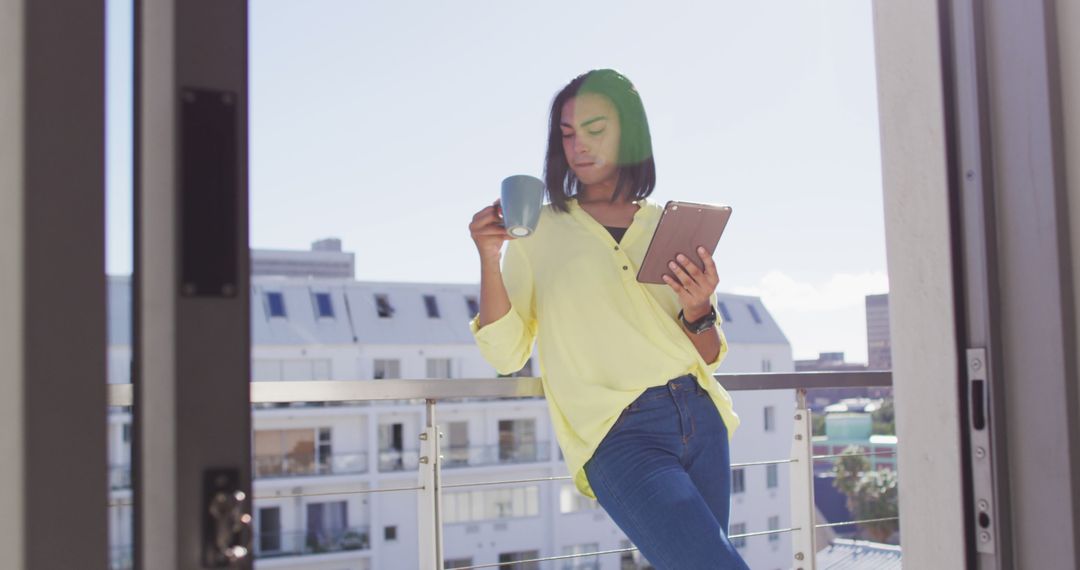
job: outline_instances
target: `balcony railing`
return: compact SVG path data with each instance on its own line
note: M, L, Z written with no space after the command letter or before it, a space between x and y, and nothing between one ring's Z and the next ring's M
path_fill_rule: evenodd
M468 467L545 462L549 461L551 456L548 442L530 442L510 446L505 444L451 447L442 449L443 462L441 467L446 469ZM399 450L391 449L383 449L378 452L378 468L379 472L410 471L418 468L420 449Z
M110 570L132 570L134 566L132 544L123 544L110 547L110 559L109 566Z
M543 462L551 461L550 443L545 441L523 443L517 441L512 445L504 444L473 446L442 447L443 469L470 467Z
M122 490L131 488L131 468L130 464L117 464L109 466L109 485L111 490Z
M419 449L405 449L401 450L393 449L383 449L378 451L378 470L381 472L411 471L418 468L420 454Z
M257 558L268 558L319 554L348 551L366 550L370 548L370 539L368 527L349 527L336 529L267 532L255 533L254 540L255 554Z
M442 484L441 472L447 462L447 450L442 447L435 416L438 401L486 398L527 398L544 396L540 378L486 378L481 379L453 379L353 381L251 382L251 399L253 404L413 400L424 400L426 410L425 425L419 437L420 445L417 450L380 452L379 467L382 472L384 465L418 470L418 486L335 490L336 495L418 491L420 567L443 569L442 523L441 510L443 489L514 484L541 481L570 481L570 476ZM773 464L790 464L792 468L790 490L792 524L790 528L756 530L730 535L735 539L791 533L793 541L793 567L805 570L816 570L816 530L823 528L898 521L897 516L819 524L815 523L814 463L835 455L814 456L810 411L806 404L806 391L821 388L891 386L891 371L856 371L852 372L829 372L722 374L716 377L728 391L794 390L797 396L790 457L735 464L731 468ZM470 566L460 570L498 567L507 565L628 553L638 549L630 548ZM132 397L131 385L109 385L109 403L113 406L131 406ZM255 499L278 499L291 496L302 497L312 493L283 494L279 492ZM118 499L112 505L130 504L130 500Z
M345 453L334 452L316 457L314 453L298 454L257 455L253 459L253 464L255 476L261 478L354 474L362 474L368 472L367 457L367 452L357 452Z

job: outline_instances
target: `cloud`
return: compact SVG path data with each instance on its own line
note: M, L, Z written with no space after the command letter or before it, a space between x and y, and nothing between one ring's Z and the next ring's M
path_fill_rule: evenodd
M760 297L789 340L795 359L813 359L821 352L844 351L847 362L866 362L866 343L865 295L888 292L888 279L884 272L852 274L838 273L821 282L799 281L780 271L771 271L762 277L756 285L734 288L734 293Z
M828 312L864 306L866 295L884 293L888 291L888 278L885 272L872 272L855 274L837 273L824 282L816 283L796 280L781 271L773 270L762 277L757 285L735 288L734 293L760 297L771 311L790 313L813 313Z

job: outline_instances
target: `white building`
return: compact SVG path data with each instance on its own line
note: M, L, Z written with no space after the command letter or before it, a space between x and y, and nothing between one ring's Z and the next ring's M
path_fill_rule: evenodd
M255 543L259 568L349 570L416 569L418 533L416 491L351 494L358 489L411 487L417 485L418 434L424 419L424 404L418 401L318 406L274 405L254 409ZM361 282L344 278L258 276L253 278L251 312L253 381L372 380L387 378L476 378L496 376L476 348L466 323L477 310L478 285ZM630 543L594 501L580 495L569 480L444 489L444 551L447 568L626 547ZM440 402L435 416L444 435L442 484L567 476L543 399ZM794 366L789 343L758 298L720 294L730 352L720 372L792 371ZM736 408L743 421L733 445L732 462L787 458L790 452L793 400L791 391L734 393ZM731 534L790 527L788 466L750 466L733 470ZM130 281L126 278L110 278L110 382L128 382ZM111 414L110 431L113 497L129 498L130 415L119 412ZM791 544L786 534L746 538L741 549L752 568L787 568ZM112 508L111 525L115 567L123 569L130 539L130 506ZM571 559L544 568L624 569L620 558L633 559L629 554ZM531 361L519 375L532 375Z

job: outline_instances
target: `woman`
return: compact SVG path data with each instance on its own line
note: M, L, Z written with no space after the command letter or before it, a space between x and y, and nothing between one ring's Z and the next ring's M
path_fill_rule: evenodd
M697 251L705 270L684 257L671 261L666 286L637 283L636 273L663 208L647 200L655 185L655 169L648 126L640 98L630 81L613 70L594 70L573 80L553 99L545 173L548 198L535 233L527 239L511 239L502 225L498 201L476 213L469 227L482 265L480 311L470 324L482 354L501 374L521 370L538 341L540 375L556 435L577 490L598 502L655 568L679 570L747 568L727 538L730 483L728 436L738 425L728 393L711 377L728 350L715 311L716 266L704 248ZM500 268L502 242L509 242Z

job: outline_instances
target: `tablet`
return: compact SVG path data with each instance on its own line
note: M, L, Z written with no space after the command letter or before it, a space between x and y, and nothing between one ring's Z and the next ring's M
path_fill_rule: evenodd
M666 284L661 277L665 274L674 277L668 265L680 252L693 261L698 268L704 270L703 263L696 250L699 245L705 248L712 256L733 210L728 206L703 204L675 201L669 201L666 205L643 260L636 279L641 283Z

